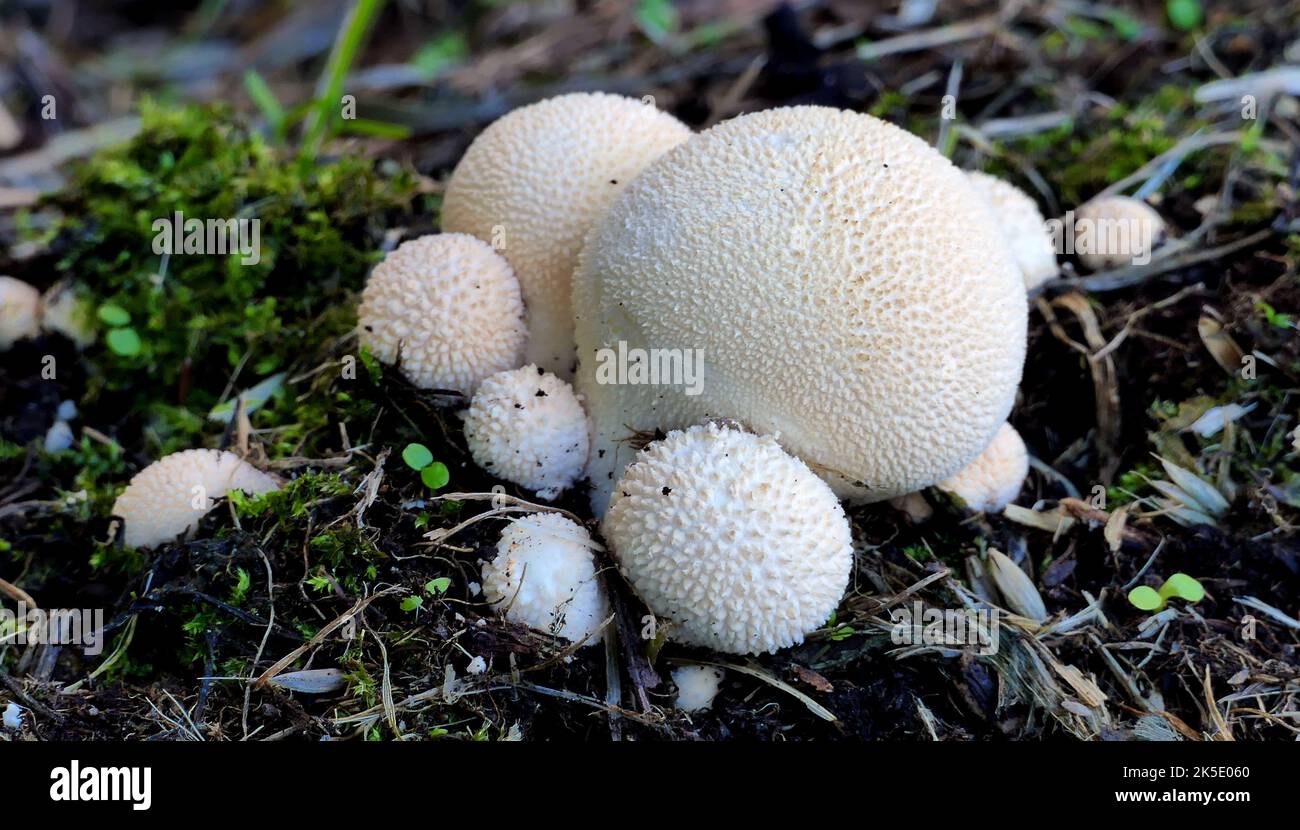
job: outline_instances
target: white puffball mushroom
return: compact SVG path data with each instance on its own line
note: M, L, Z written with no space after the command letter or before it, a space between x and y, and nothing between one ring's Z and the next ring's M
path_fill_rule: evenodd
M1093 272L1145 263L1166 235L1166 225L1160 214L1144 201L1132 197L1115 195L1095 198L1078 208L1074 217L1074 250L1082 265Z
M594 425L588 470L594 512L603 514L615 481L634 453L630 439L647 431L680 429L712 419L732 419L761 434L778 434L783 447L806 462L844 497L875 502L922 489L958 471L977 456L1010 412L1024 365L1028 307L1023 280L991 215L959 169L919 138L871 116L820 107L790 107L742 115L695 135L648 167L629 186L587 238L572 287L579 362L575 383ZM608 354L635 351L657 362L701 358L700 382L610 382Z
M1047 230L1046 221L1032 197L1016 186L994 176L978 171L969 171L966 176L970 184L989 207L1022 275L1026 289L1032 289L1057 276L1059 271L1052 237Z
M509 620L575 642L587 638L586 646L599 641L598 630L609 614L608 600L598 577L593 554L595 544L585 528L560 514L542 513L515 520L503 530L497 545L497 556L482 567L482 585L486 600Z
M478 389L465 416L464 433L474 462L498 477L535 491L539 499L552 500L581 478L586 463L589 441L587 418L570 384L530 363L519 369L497 373L484 380Z
M470 396L486 376L519 366L526 338L519 284L508 263L485 242L465 234L449 233L424 236L402 243L375 267L364 289L358 314L360 342L385 364L400 363L400 371L416 386L427 389L450 389Z
M124 543L132 547L152 547L170 541L192 529L214 505L214 500L225 496L232 490L240 490L252 496L279 489L280 483L278 479L259 470L233 453L211 449L193 449L170 454L154 462L135 475L113 505L112 514L124 520Z
M770 652L802 642L805 635L821 626L836 608L848 584L853 559L851 533L846 515L831 489L801 461L784 452L772 436L759 436L711 423L671 433L645 447L617 484L601 529L631 585L657 617L672 623L669 637L683 643L735 654Z
M1004 423L986 449L969 465L950 478L938 483L938 488L956 497L964 506L973 511L992 512L1001 510L1013 501L1019 493L1029 470L1028 452L1020 434L1008 423Z
M21 730L23 725L23 708L16 703L10 702L6 706L0 719L0 724L6 729L16 731Z
M691 130L672 116L639 99L603 93L574 93L555 97L512 111L491 125L473 141L451 175L443 201L441 218L443 230L468 233L497 245L516 273L527 309L528 342L525 360L570 379L575 358L570 286L579 251L588 232L624 188L650 163L689 137Z
M84 349L95 341L96 335L91 304L86 298L82 290L66 281L56 284L46 291L41 300L40 325L45 330L62 335L70 340L80 349Z
M26 282L7 276L0 276L0 351L8 350L19 340L35 337L39 334L39 318L40 294L38 290Z
M714 699L719 691L724 672L716 667L688 665L675 668L671 671L672 679L677 688L675 704L677 708L687 712L697 712L711 709Z
M482 675L487 669L487 660L482 656L475 656L467 665L467 673L471 675Z

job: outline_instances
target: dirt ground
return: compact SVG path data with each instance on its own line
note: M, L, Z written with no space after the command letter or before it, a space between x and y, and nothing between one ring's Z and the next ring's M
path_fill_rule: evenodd
M325 134L314 164L365 195L335 192L319 177L265 184L288 197L283 228L301 227L314 209L339 267L281 257L249 297L280 300L267 322L238 316L242 339L217 342L213 324L172 335L168 306L128 307L147 340L143 356L45 335L0 354L0 602L104 609L108 641L98 657L51 645L0 644L0 711L11 700L28 710L21 729L0 730L0 740L438 739L443 740L1295 740L1300 728L1300 490L1296 385L1300 372L1299 70L1216 97L1207 85L1300 63L1300 3L991 3L806 2L791 6L753 0L546 2L397 3L382 8L346 82L369 134ZM356 350L344 320L374 254L434 229L448 172L483 126L513 107L561 92L596 89L646 96L696 129L770 106L814 103L873 113L936 143L960 167L996 173L1028 191L1050 218L1108 190L1149 197L1169 226L1169 240L1148 266L1095 273L1064 256L1062 276L1031 294L1028 357L1012 418L1036 463L1011 512L973 515L932 489L924 521L883 503L849 508L857 554L851 589L831 621L799 647L752 659L721 655L640 636L646 611L603 554L618 637L582 650L496 617L473 589L503 523L487 513L496 481L469 460L452 396L415 389L390 370L336 380L339 361ZM16 134L0 155L0 270L44 289L72 277L119 304L145 295L119 272L159 265L115 214L166 212L172 165L258 180L310 139L310 125L278 127L261 88L286 106L314 96L348 5L236 3L213 16L210 3L17 4L0 31L0 95ZM112 537L108 507L132 475L165 451L192 446L239 448L296 483L271 504L221 503L190 540L132 553ZM1002 598L971 575L990 547L1008 555L1031 576L1050 619L1003 618L998 649L893 643L890 611L917 602L934 609ZM1169 478L1161 457L1221 492L1229 507L1194 524L1153 483ZM727 668L711 712L676 710L670 671L684 660ZM207 418L209 408L275 371L289 379L276 403L228 426ZM1193 576L1206 594L1152 614L1127 600L1133 586L1158 587L1175 572ZM410 441L422 441L451 471L451 483L434 495L398 457ZM41 444L63 401L76 402L73 447L54 457ZM246 139L227 123L264 137L269 167L220 155ZM142 100L166 113L215 104L172 122L136 118ZM294 689L296 671L330 668L321 690ZM596 529L582 491L556 503ZM213 311L199 288L179 319ZM1227 421L1211 433L1193 428L1206 415ZM94 155L133 135L124 156ZM42 118L44 95L56 96L58 118Z

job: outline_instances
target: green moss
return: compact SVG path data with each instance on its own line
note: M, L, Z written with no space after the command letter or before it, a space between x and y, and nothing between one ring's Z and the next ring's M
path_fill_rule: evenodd
M59 213L53 231L58 271L78 276L96 309L108 304L130 317L126 325L114 309L114 323L139 333L139 353L123 354L101 344L89 350L89 397L114 392L175 404L201 416L217 401L236 367L242 366L240 386L251 385L263 376L313 358L324 344L352 329L354 294L361 286L387 224L412 209L416 180L407 171L356 157L313 163L283 156L219 107L168 110L145 104L141 134L129 143L102 153L75 170L65 191L43 204ZM240 254L156 254L157 219L173 219L178 210L187 219L257 219L260 260L244 265ZM154 410L161 445L181 442L198 426L191 420Z

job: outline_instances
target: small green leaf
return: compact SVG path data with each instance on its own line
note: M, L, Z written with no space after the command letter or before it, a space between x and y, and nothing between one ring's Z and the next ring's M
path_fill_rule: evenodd
M108 332L105 339L108 346L114 353L127 357L138 355L142 346L140 338L132 328L115 328Z
M1167 0L1166 6L1169 19L1173 26L1180 31L1190 31L1198 27L1203 19L1203 10L1199 0Z
M406 446L402 452L402 457L404 461L408 466L417 471L422 470L428 466L433 462L433 456L431 451L427 447L422 444L416 443L411 443Z
M403 599L400 605L402 611L411 612L418 610L423 605L423 598L417 595L410 595Z
M275 95L261 75L252 69L248 69L244 76L244 87L250 98L260 111L272 129L278 132L283 124L285 117L285 112Z
M101 321L110 326L117 327L129 325L131 319L129 312L119 306L111 304L104 304L99 307L97 311L97 315Z
M1199 602L1205 595L1205 591L1202 585L1194 578L1184 573L1175 573L1169 577L1159 591L1160 596L1166 599L1176 597L1191 603Z
M1150 586L1138 586L1130 591L1127 598L1131 604L1143 611L1154 612L1161 610L1165 604L1165 599Z
M451 582L450 578L443 577L434 579L425 584L424 589L426 593L432 596L440 595L446 592L450 586Z
M450 477L449 471L445 464L441 462L434 462L421 469L421 479L426 486L433 490L437 490L445 486L449 483Z

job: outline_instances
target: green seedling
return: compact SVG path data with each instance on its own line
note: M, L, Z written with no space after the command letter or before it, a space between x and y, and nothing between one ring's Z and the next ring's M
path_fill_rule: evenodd
M1179 598L1193 605L1205 597L1205 589L1195 578L1182 573L1175 573L1166 580L1159 590L1146 586L1139 586L1131 590L1128 595L1129 602L1140 610L1156 613L1164 609L1169 599Z
M450 471L444 463L433 460L432 452L423 444L411 443L406 446L402 453L403 461L410 467L420 473L421 481L432 490L437 490L447 485L450 479Z

